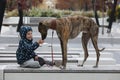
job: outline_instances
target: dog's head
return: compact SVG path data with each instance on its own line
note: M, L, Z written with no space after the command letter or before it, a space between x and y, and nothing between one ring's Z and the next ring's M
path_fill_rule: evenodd
M40 22L38 28L38 30L41 34L42 40L46 39L47 35L47 33L48 29L47 24L43 23L45 22Z

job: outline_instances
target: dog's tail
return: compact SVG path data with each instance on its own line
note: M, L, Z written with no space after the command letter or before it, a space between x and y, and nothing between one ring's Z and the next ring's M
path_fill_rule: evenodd
M101 48L103 49L99 49L100 52L104 50L106 48Z

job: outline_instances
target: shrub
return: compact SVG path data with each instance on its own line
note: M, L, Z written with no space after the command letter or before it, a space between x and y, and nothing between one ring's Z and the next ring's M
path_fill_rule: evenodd
M72 15L70 16L80 15L90 17L94 17L94 15L93 11L77 11L63 10L59 10L45 9L47 10L43 9L45 10L35 7L33 7L27 11L24 10L24 16L35 17L56 17L57 18L69 16ZM12 16L18 16L18 11L16 10L8 13L10 18L11 15ZM98 11L98 15L100 18L102 13L100 11L99 13Z
M41 15L41 10L37 8L33 7L27 12L29 13L26 13L26 16L35 17L40 17Z
M54 10L50 9L43 10L43 9L32 7L34 8L30 9L27 15L27 16L34 17L55 17L60 18L61 17L61 13L59 12L55 12Z
M14 10L13 10L7 13L6 17L7 17L16 16L14 17L18 16L18 10L16 9Z

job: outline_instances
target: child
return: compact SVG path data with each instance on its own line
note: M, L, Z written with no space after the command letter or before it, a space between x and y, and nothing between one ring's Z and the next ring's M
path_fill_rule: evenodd
M32 32L32 28L27 26L22 26L20 30L20 35L21 39L20 39L18 48L16 52L17 62L21 67L37 68L38 68L44 65L44 64L48 64L48 65L52 66L56 63L52 64L52 62L46 61L42 58L37 56L35 52L33 51L36 50L39 46L40 43L41 45L44 41L43 40L39 40L39 41L33 43Z

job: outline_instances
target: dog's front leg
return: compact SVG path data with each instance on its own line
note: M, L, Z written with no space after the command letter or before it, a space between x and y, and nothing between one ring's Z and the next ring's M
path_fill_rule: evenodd
M67 41L66 40L62 40L60 39L61 46L62 54L62 67L60 68L65 69L66 68L67 58Z

